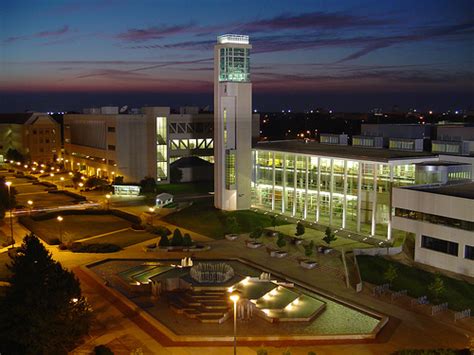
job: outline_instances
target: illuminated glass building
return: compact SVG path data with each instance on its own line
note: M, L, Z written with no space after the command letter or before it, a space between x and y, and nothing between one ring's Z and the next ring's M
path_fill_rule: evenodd
M396 151L385 149L376 149L339 145L330 145L313 142L295 141L277 141L256 144L253 151L252 192L252 207L275 212L295 218L369 235L392 239L391 214L392 187L405 186L415 184L416 178L415 164L430 161L437 161L438 157L429 153Z

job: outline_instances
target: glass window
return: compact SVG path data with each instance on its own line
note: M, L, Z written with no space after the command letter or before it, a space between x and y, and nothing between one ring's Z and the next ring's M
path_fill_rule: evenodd
M474 246L465 245L465 252L464 257L467 259L474 260Z
M423 235L422 236L422 248L428 249L436 251L455 256L458 256L458 243L456 243Z

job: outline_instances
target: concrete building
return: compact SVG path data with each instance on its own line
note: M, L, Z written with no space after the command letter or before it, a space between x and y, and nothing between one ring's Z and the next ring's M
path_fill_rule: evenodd
M82 171L89 175L94 175L111 178L118 175L123 176L126 182L137 182L147 176L156 178L157 182L170 182L170 164L184 157L195 156L212 163L214 159L213 128L213 113L199 113L199 108L189 107L181 109L179 114L172 114L169 107L144 107L136 113L119 113L118 107L104 107L84 110L85 114L68 114L64 115L65 135L65 158L70 168Z
M393 205L395 212L393 219L393 228L415 234L415 261L465 275L474 276L474 182L466 183L442 185L425 185L394 189L393 198Z
M445 124L437 126L437 133L436 140L432 140L432 152L442 154L465 156L474 156L474 125L460 124Z
M14 113L12 114L0 114L0 163L4 160L9 149L17 150L29 160L46 162L51 161L61 155L61 125L46 113Z
M271 211L312 222L387 239L392 238L391 211L392 187L414 185L416 181L416 163L438 162L438 157L428 152L409 152L355 147L333 144L320 144L316 142L294 141L261 142L253 147L252 206L264 210Z
M250 80L249 54L251 47L248 36L238 35L222 35L217 38L217 43L214 48L214 147L215 165L214 174L215 196L215 207L224 210L249 209L251 203L251 156L252 134L252 85Z

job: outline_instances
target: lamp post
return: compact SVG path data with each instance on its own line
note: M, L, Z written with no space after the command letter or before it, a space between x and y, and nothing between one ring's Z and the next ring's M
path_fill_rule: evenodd
M64 179L65 181L64 177L60 177L61 185L61 189L64 190Z
M61 222L63 221L63 217L61 216L57 216L57 220L59 223L59 236L60 242L62 245L62 224Z
M150 221L150 225L153 226L154 215L155 209L154 207L150 207L149 210L149 211L151 215Z
M237 304L240 298L240 294L234 290L229 297L232 302L233 302L234 310L234 355L238 354L237 353L237 340L236 336L237 332Z
M110 194L106 194L105 198L106 196L107 206L107 210L109 210L110 202L111 195Z
M54 185L54 176L55 174L54 173L50 173L51 181Z
M28 200L27 202L29 209L29 215L31 215L31 213L33 206L33 202L32 200Z
M10 220L11 238L11 245L13 246L15 243L13 233L13 222L12 205L11 190L11 186L12 182L10 181L5 182L6 185L8 190L8 205L10 212Z
M81 181L78 185L80 189L80 194L82 197L82 188L84 185Z

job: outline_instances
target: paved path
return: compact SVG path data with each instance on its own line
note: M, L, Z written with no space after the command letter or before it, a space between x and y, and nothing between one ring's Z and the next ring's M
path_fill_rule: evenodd
M129 230L130 230L132 229L129 227L126 228L125 228L109 232L93 236L74 241L77 242L83 242L92 240L105 236Z

